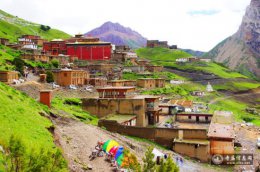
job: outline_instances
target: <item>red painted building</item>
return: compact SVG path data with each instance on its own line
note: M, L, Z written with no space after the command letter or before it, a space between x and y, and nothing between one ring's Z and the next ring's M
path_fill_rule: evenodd
M111 57L111 43L99 42L82 42L78 43L67 43L67 55L76 56L77 56L79 60L109 60Z
M55 39L49 42L44 42L43 45L43 49L46 54L53 55L57 55L62 54L66 55L67 53L66 42L63 40L59 39Z
M112 48L111 43L107 42L102 42L97 38L89 37L85 37L81 34L79 34L65 41L58 40L54 40L50 42L45 42L43 45L43 50L48 54L55 55L62 54L79 57L77 58L80 60L109 60L111 57L111 52Z

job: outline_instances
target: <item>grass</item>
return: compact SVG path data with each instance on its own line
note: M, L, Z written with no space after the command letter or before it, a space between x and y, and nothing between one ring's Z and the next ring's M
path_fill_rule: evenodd
M48 112L48 108L45 106L37 102L33 99L22 93L0 82L0 100L1 104L0 113L0 145L8 145L9 140L12 134L13 135L21 139L27 151L33 150L38 151L42 148L46 151L53 151L57 149L53 139L52 134L48 130L48 128L53 126L50 120L44 117L39 114L40 112L44 113ZM3 171L4 167L0 164L0 171ZM1 155L0 158L1 161Z
M133 73L134 72L126 72L124 73L123 74L123 79L128 80L136 80L142 78L163 78L167 80L171 80L175 79L182 80L188 80L185 78L170 72L160 72L152 73L149 75Z
M191 56L191 55L183 51L179 50L172 50L164 48L156 47L158 48L141 48L137 50L136 51L139 57L151 60L152 62L159 61L170 61L170 62L174 61L178 58L186 58Z
M173 50L162 48L143 48L136 50L136 54L137 53L139 57L151 60L151 63L165 66L172 67L182 70L193 71L203 71L207 73L211 73L218 76L222 78L247 78L247 76L241 74L230 70L222 65L212 62L208 63L204 62L181 63L180 64L175 61L178 58L187 58L191 56L191 55L187 53L180 50Z
M70 35L66 33L55 29L51 29L47 31L44 31L40 29L40 24L33 23L19 18L15 16L13 16L1 10L0 11L0 15L5 19L1 19L0 22L0 37L6 38L10 40L10 42L16 42L18 37L19 37L24 34L29 34L38 35L45 39L50 40L56 38L61 38L63 39L68 38L71 36Z
M142 94L151 95L161 95L176 96L180 96L187 99L196 99L192 96L191 96L190 92L198 90L204 91L207 88L204 86L199 84L193 83L191 88L191 83L183 83L185 84L176 85L172 85L168 84L163 88L155 88L157 89L143 91Z
M54 111L59 113L60 114L65 113L65 115L69 115L69 117L71 117L79 119L83 122L87 123L88 124L97 125L98 123L98 118L89 114L89 113L83 110L82 111L81 103L82 103L80 99L76 98L69 98L55 97L52 101L52 107L54 110Z
M39 111L40 112L48 111L47 107L40 104L31 98L20 92L15 90L12 88L0 82L0 100L1 104L0 113L0 119L1 123L0 128L0 135L1 141L7 141L12 134L17 135L21 137L25 140L28 147L36 147L43 146L47 149L55 147L53 140L51 135L46 128L47 128L53 125L48 119L43 117L39 115Z
M165 147L161 145L147 139L137 137L133 136L127 136L127 135L125 136L136 141L141 142L147 143L152 146L155 147L159 148L163 150L170 150Z
M241 82L231 81L229 82L224 83L226 84L218 85L213 85L213 89L216 90L226 90L234 92L239 91L245 91L251 89L257 88L260 87L260 83Z
M226 100L221 100L213 104L210 104L209 106L212 112L216 110L220 110L229 111L233 112L234 117L236 121L243 122L241 121L252 122L254 125L259 126L260 126L260 116L254 115L246 112L245 110L248 106L247 104L240 102L237 101L232 99L224 99Z

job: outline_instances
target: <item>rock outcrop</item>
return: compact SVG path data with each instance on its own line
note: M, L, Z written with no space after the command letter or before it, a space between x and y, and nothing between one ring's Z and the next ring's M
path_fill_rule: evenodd
M247 8L240 27L238 31L235 34L221 42L208 53L205 56L213 58L215 61L224 63L232 69L237 70L246 75L254 77L260 79L260 0L251 0L250 4Z

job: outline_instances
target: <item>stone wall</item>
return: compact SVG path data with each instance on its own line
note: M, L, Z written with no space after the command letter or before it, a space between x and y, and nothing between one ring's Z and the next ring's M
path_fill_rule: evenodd
M120 125L117 121L99 120L99 127L105 127L108 131L115 132L116 132L120 134L138 137L148 139L167 147L172 148L174 138L179 138L179 131L182 130L183 132L183 139L199 139L206 140L207 138L207 130L205 129L179 129L159 128L154 128L142 127L130 126Z

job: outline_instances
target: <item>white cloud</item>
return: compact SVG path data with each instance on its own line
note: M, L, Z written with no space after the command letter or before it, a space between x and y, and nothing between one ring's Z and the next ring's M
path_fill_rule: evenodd
M180 47L208 51L219 42L229 36L236 32L239 26L246 7L250 2L250 0L183 0L184 1L176 0L134 0L130 1L122 0L97 0L93 1L81 0L28 0L1 0L0 8L12 14L31 21L48 25L62 30L70 34L74 34L80 32L84 33L99 26L106 21L118 22L137 31L149 39L153 39L168 40L169 43L176 44ZM203 10L205 12L216 11L210 15L203 14ZM198 15L191 15L191 12L202 12Z

